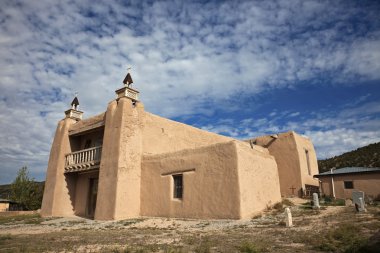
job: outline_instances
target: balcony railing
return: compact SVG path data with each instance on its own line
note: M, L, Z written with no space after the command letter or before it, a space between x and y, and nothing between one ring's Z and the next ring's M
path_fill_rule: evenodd
M65 172L74 172L99 168L99 166L101 158L102 146L97 146L99 147L95 147L78 151L67 154L66 153L65 160Z

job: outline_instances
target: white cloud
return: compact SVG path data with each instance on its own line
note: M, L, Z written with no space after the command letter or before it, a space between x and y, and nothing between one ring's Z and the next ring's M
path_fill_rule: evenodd
M323 131L306 131L305 135L309 136L315 145L318 152L318 156L322 158L328 158L353 150L357 149L358 147L362 147L372 143L380 141L380 131L364 131L346 128L336 128L338 129Z
M312 141L316 149L318 158L323 159L338 155L372 143L380 141L380 133L379 129L380 121L378 108L380 104L379 102L363 102L360 106L353 108L348 105L341 109L310 113L310 117L296 122L293 117L299 116L299 112L289 112L285 111L280 114L270 113L267 117L261 118L249 118L238 121L234 120L220 120L216 122L202 127L206 130L221 134L228 135L240 139L246 139L269 134L285 132L292 130L309 137ZM365 101L361 97L359 100Z
M140 91L147 110L170 117L198 114L213 115L215 107L231 110L240 110L239 106L228 100L242 93L253 95L267 89L286 87L296 87L298 81L315 82L315 78L323 75L342 84L357 75L363 80L379 79L379 31L364 26L359 29L351 29L348 21L351 17L360 15L362 22L374 22L376 10L368 10L364 13L356 7L343 1L320 2L314 1L253 1L213 3L204 4L169 1L161 1L150 4L144 1L132 3L127 6L115 1L96 3L92 1L42 1L13 1L1 4L0 17L0 100L1 104L0 125L0 152L1 172L15 170L27 163L32 163L31 168L33 172L45 170L50 145L57 120L62 117L75 91L79 92L81 107L87 117L105 110L107 103L114 98L114 90L120 87L128 65L132 65L135 85ZM285 128L270 122L266 130L279 131ZM236 135L240 135L234 129L218 129ZM249 129L242 129L243 133L251 133ZM259 126L259 121L252 124Z

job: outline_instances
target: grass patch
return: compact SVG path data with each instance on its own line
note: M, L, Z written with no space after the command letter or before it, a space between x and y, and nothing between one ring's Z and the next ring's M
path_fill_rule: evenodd
M267 209L268 211L274 209L275 211L275 213L279 213L283 211L285 207L287 207L294 206L294 205L291 201L287 199L284 199L280 202L278 202L271 207L268 207Z
M253 243L249 242L243 242L241 246L238 247L239 252L246 253L256 253L265 252L265 249L263 249L259 247Z
M282 203L283 206L294 206L294 203L292 202L288 199L283 199L281 203Z
M146 219L142 219L142 218L140 219L130 219L119 221L119 222L125 226L129 226L143 221Z
M4 235L0 235L0 245L6 245L8 241L12 239L11 235L10 234L6 234Z
M358 248L359 249L367 244L367 240L361 236L358 232L358 228L354 225L350 224L345 224L337 228L329 231L324 238L321 244L314 248L319 249L325 251L336 251L340 250L344 252L358 252Z
M195 249L195 252L198 253L207 253L211 252L211 244L208 238L204 238L206 239L201 240L199 244Z
M283 204L280 202L276 203L273 207L273 209L278 210L276 211L281 211L283 208Z
M40 223L45 220L38 214L29 214L25 215L9 216L0 216L0 225L9 224L40 224Z
M345 206L345 200L343 199L334 199L330 197L325 197L320 201L320 205L325 206Z
M360 229L357 225L351 224L342 224L336 228L329 229L323 233L305 234L300 234L299 237L300 241L296 239L296 242L308 244L313 249L326 252L363 252L359 250L368 245L368 239L363 236Z
M295 210L292 211L292 216L295 217L309 216L313 215L317 215L321 213L321 210L315 209L314 209L310 206L300 206L299 209Z
M262 213L258 213L260 214L255 215L251 218L252 220L261 218L262 217Z
M21 223L20 230L22 234L8 234L0 235L0 252L75 252L79 249L84 252L151 252L172 253L181 252L185 253L196 252L204 253L211 252L282 252L286 253L305 252L378 252L380 241L380 232L376 235L380 228L380 222L378 218L380 207L369 207L367 213L357 214L353 208L335 208L338 212L320 216L311 216L321 211L301 207L292 207L293 218L298 214L300 217L294 220L296 228L302 226L301 230L284 228L285 224L281 220L284 215L275 216L254 220L254 226L246 226L239 223L229 224L234 221L223 222L210 220L197 223L191 222L188 227L182 228L176 224L175 228L158 228L128 226L124 227L123 224L130 225L142 221L142 219L131 219L108 224L92 222L87 224L85 228L77 229L70 227L65 224L55 224L58 228L67 230L49 231L43 234L25 234L23 230L24 221L16 221L17 229ZM210 229L203 230L203 225L210 225ZM50 226L40 225L49 230ZM269 222L274 226L265 226ZM109 226L115 224L115 228Z

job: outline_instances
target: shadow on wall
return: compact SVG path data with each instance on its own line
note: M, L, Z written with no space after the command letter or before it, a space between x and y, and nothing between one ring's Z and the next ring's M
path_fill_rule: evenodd
M72 210L75 214L75 198L76 188L77 174L71 173L67 174L65 174L65 179L66 185L69 195L72 208Z

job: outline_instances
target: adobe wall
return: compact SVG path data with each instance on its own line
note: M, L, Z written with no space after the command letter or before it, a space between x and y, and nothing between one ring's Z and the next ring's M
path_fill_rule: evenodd
M70 145L68 132L71 125L76 124L76 120L70 118L66 118L60 121L59 121L51 148L48 165L44 192L41 210L41 216L45 217L48 216L70 216L74 215L73 206L73 196L70 194L75 186L72 181L68 181L64 173L65 159L65 154L72 152Z
M255 215L261 213L266 208L273 205L278 202L281 202L280 184L279 179L277 165L273 156L269 155L269 153L265 148L261 151L252 148L246 143L235 142L237 150L238 164L238 174L240 189L241 218L251 218Z
M234 140L231 138L208 132L188 125L160 117L151 113L145 112L144 118L143 141L143 153L146 154L164 154L163 153L179 151L183 149L187 149L196 148L209 145Z
M234 141L230 141L195 149L188 149L177 152L158 155L144 155L142 162L141 187L141 216L147 216L173 217L192 218L223 218L240 219L240 201L237 162L236 146ZM183 200L173 199L173 192L174 184L172 174L183 173Z
M313 179L313 175L318 174L318 168L317 159L314 147L312 143L309 139L299 135L293 131L278 134L276 139L270 136L262 136L255 139L257 145L268 148L270 154L274 156L277 163L280 181L281 195L286 197L291 196L293 192L292 188L294 187L294 195L300 196L306 184L308 185L319 186L318 180ZM310 173L309 173L305 150L308 150L309 157Z
M86 217L87 213L86 214L87 203L88 205L89 184L90 178L98 178L99 174L99 171L92 171L94 172L89 172L81 174L78 174L76 178L76 184L75 205L75 215L83 217Z
M104 220L134 218L140 216L140 189L141 167L142 143L142 131L143 125L144 107L142 103L133 104L131 100L126 97L122 97L109 103L106 114L106 119L102 152L99 174L99 180L97 200L97 205L95 215L95 220Z
M319 178L320 182L320 184L321 194L324 195L333 197L333 192L332 188L331 177L322 177L324 178ZM340 197L343 198L343 197L344 196ZM335 187L335 184L334 185Z
M293 136L295 137L296 144L299 157L300 165L301 180L303 185L307 185L306 184L310 185L319 186L319 184L318 180L314 179L313 176L319 174L317 158L315 150L313 145L310 139L307 138L297 134L298 133L293 132ZM308 151L310 171L310 175L309 173L308 164L305 150L307 150Z
M9 208L9 203L0 203L0 212L7 211Z
M299 195L303 186L301 177L300 172L300 162L298 153L298 149L293 132L288 132L279 134L277 139L270 136L262 136L256 138L256 145L259 145L268 149L271 155L274 156L277 164L281 191L281 195L286 197L291 196L293 192L291 188L295 187L294 195Z
M352 191L355 190L364 191L366 196L370 196L374 199L380 200L380 173L368 173L364 174L352 174L338 175L334 175L334 180L335 194L336 198L352 198ZM332 190L331 177L329 176L318 178L322 181L321 183L322 193L328 196L332 196ZM353 181L354 189L344 189L344 181Z

